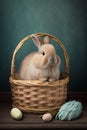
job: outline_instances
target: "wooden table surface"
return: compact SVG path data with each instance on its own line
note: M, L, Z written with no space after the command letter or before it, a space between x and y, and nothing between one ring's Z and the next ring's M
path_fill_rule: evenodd
M52 129L53 128L58 129L56 128L61 129L67 130L68 128L69 130L74 129L80 129L78 130L83 129L81 130L86 129L87 129L87 103L86 105L87 98L87 94L85 93L86 94L82 93L84 94L77 94L79 95L75 94L69 95L69 100L78 100L82 102L83 106L83 111L80 117L77 119L70 121L62 121L53 119L53 120L49 122L45 122L41 119L40 114L23 113L23 119L19 121L12 119L10 115L11 105L10 95L9 94L5 95L7 94L0 94L0 130L5 130L3 129L9 130L7 129L16 130L20 130L25 129L23 130L29 129L27 130L32 129L43 129L41 128L49 129L47 128Z

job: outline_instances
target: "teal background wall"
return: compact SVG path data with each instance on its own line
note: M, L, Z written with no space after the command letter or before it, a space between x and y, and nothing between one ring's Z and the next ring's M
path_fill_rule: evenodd
M63 42L66 49L69 55L70 61L70 82L68 88L69 91L87 91L87 0L0 0L0 91L10 91L9 79L10 73L12 55L15 48L18 43L19 42L25 37L30 34L39 32L43 32L51 34L55 36ZM20 63L21 59L22 56L31 51L37 48L32 44L27 44L30 42L27 42L25 46L19 51L17 58L16 67ZM62 58L62 52L60 52L58 48L57 51L58 53L58 50Z

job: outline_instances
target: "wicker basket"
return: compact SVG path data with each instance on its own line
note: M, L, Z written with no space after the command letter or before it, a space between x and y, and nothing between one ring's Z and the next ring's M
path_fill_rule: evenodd
M65 72L62 73L61 76L60 80L52 82L44 82L37 80L30 80L32 81L26 80L21 80L16 78L15 67L15 58L16 54L21 47L27 40L31 39L31 37L30 35L24 38L17 46L14 51L12 59L11 68L11 75L9 79L11 88L12 100L12 106L15 107L16 107L25 112L42 113L59 109L60 107L65 101L67 97L67 84L69 81L69 60L68 55L64 46L62 42L52 35L44 33L37 33L37 35L41 37L46 36L48 36L57 43L61 47L63 51L66 64L65 67Z

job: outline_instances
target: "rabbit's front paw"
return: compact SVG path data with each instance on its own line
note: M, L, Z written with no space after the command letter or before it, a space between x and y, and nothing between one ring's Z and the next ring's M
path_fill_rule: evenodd
M55 81L55 79L53 78L49 78L49 82Z
M40 80L44 82L45 81L47 81L47 78L41 78Z

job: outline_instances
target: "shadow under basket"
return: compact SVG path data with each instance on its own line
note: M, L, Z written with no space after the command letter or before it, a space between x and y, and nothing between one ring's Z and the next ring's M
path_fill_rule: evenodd
M65 101L67 97L67 85L69 81L69 60L68 55L64 46L62 42L52 35L44 33L38 33L36 34L40 37L47 36L49 36L49 38L55 41L61 47L63 51L66 64L65 69L65 70L61 75L59 80L58 81L48 82L44 82L37 80L21 80L16 77L15 68L15 60L16 54L21 47L27 40L31 39L31 35L28 36L23 39L17 46L14 51L12 59L11 68L11 76L9 77L10 87L11 85L12 102L12 106L15 107L16 107L25 112L40 113L48 112L56 110L58 110Z

